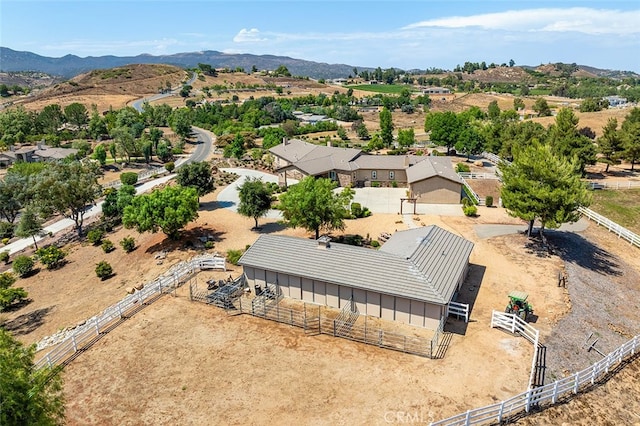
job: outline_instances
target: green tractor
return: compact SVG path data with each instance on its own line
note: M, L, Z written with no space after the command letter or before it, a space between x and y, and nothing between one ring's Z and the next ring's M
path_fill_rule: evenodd
M509 298L509 303L504 311L507 313L518 315L522 320L526 321L528 315L533 313L533 306L527 302L528 294L524 292L520 291L511 291L508 296Z

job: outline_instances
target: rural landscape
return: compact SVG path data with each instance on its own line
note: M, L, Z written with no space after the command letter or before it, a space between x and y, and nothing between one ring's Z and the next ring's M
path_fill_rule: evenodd
M0 78L0 390L0 424L136 425L141 424L512 424L640 424L640 337L640 170L640 74L562 63L521 66L514 63L461 62L454 70L415 70L318 67L320 75L302 74L314 64L282 61L271 66L225 55L225 63L134 63L70 72L1 69ZM412 277L443 300L411 294ZM7 49L3 55L21 65L30 57ZM448 293L431 283L447 279ZM435 246L423 259L415 254Z

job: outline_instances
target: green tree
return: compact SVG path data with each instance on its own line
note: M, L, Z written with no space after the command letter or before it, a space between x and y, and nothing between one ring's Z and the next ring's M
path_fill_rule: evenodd
M89 119L88 112L85 106L82 104L76 102L71 104L70 104L64 108L64 115L67 122L80 128L88 123Z
M180 108L175 110L174 110L169 118L169 123L172 130L179 136L184 140L188 139L192 134L192 125L193 121L191 111L186 108Z
M36 237L43 235L43 221L39 216L36 210L33 206L28 206L22 213L15 231L15 235L22 238L27 238L31 237L33 240L35 249L38 249Z
M398 129L398 145L401 147L409 147L416 143L415 132L413 128L408 129Z
M267 150L282 143L283 139L287 137L286 132L282 129L278 127L271 127L266 129L265 130L263 140L262 147Z
M64 115L61 107L57 104L51 104L46 106L45 106L43 110L39 113L37 122L39 127L43 133L56 134L58 129L64 121Z
M271 191L261 179L249 177L239 188L238 192L240 201L238 207L238 213L244 216L254 218L255 224L254 229L258 229L258 218L262 217L271 209L272 195Z
M208 163L203 161L204 162L197 162L186 164L179 168L176 179L179 185L196 189L199 196L202 196L214 190L214 182L211 167Z
M489 103L487 112L488 116L491 120L495 120L499 118L500 116L501 111L499 106L497 100L494 100Z
M133 132L132 128L123 126L120 127L117 127L111 130L111 135L114 140L114 145L118 153L126 158L126 163L131 163L131 158L138 150L138 145Z
M605 172L608 172L609 166L617 161L617 157L620 152L623 151L623 140L618 129L618 123L616 118L612 117L608 119L607 123L603 128L603 134L597 140L599 152L604 156L598 160L606 164Z
M120 180L123 185L128 185L132 186L136 184L138 180L138 174L135 172L122 172L120 176Z
M100 144L95 147L93 154L93 158L99 162L102 167L106 164L107 154L103 144Z
M549 116L553 115L552 114L551 110L545 98L540 97L538 98L537 98L534 104L533 109L540 117Z
M244 138L241 133L237 133L234 138L232 142L224 147L223 152L224 157L229 158L240 158L244 155L245 151L244 144Z
M525 108L525 104L524 101L520 98L514 98L513 103L514 110L517 111Z
M555 153L570 158L574 156L577 158L580 166L580 173L584 173L584 170L587 164L594 164L596 160L596 147L590 139L579 132L578 125L579 119L570 108L561 108L557 113L555 121L553 125L549 127L548 136L548 141Z
M66 253L55 245L50 245L50 246L41 248L36 251L36 254L41 263L45 265L47 269L55 269L63 265Z
M308 176L289 188L287 192L281 195L279 206L285 220L291 227L301 227L311 232L315 232L315 238L319 238L320 230L344 229L344 219L349 217L349 204L353 196L353 191L346 187L340 194L333 193L336 183L329 179L319 178Z
M393 132L394 126L392 120L392 115L390 110L385 106L379 115L380 124L381 132L380 130L382 140L385 147L389 147L393 145Z
M481 133L472 125L466 125L460 134L459 138L455 145L456 150L466 155L468 161L471 155L475 155L481 153L484 148L484 140Z
M9 272L0 273L0 312L10 307L15 303L23 300L28 297L28 293L21 287L12 287L16 280L12 273ZM0 372L2 367L0 365ZM1 417L1 411L0 413L0 419ZM2 330L1 326L0 330Z
M622 134L624 151L623 154L626 159L631 162L631 169L633 172L635 164L640 158L640 107L635 107L626 115L621 127L621 132Z
M2 217L11 223L14 223L20 211L31 196L30 177L18 173L10 172L0 182L0 217Z
M0 425L33 425L52 426L64 423L64 409L63 382L58 370L53 370L46 368L35 369L34 362L36 344L26 347L8 332L0 328L0 393L2 400L0 415Z
M94 105L92 109L91 117L88 124L88 131L89 135L95 139L97 139L104 135L108 135L108 131L106 123L97 110L97 107Z
M447 156L451 148L455 145L462 130L462 125L461 121L455 113L450 111L444 112L429 112L425 118L425 131L430 133L430 140L437 145L447 147Z
M102 189L97 180L99 173L98 167L91 163L84 164L77 161L67 163L53 163L38 176L35 186L36 199L44 210L58 213L74 221L78 235L82 236L82 228L88 205L93 204L102 193Z
M163 189L157 189L149 194L144 194L134 197L130 205L125 207L123 215L123 225L127 228L134 228L139 232L150 232L154 233L161 229L170 239L178 239L180 230L190 222L198 217L198 194L195 188L176 186L169 186Z
M534 143L525 147L514 150L514 161L510 164L503 163L498 166L502 176L503 185L501 191L501 195L503 204L511 216L520 218L529 222L528 236L531 236L534 223L537 219L541 223L540 233L542 237L544 227L557 228L563 223L577 221L579 217L578 208L588 206L590 202L590 195L588 189L581 180L580 164L576 158L569 158L556 155L550 146Z
M32 258L28 256L24 255L18 255L13 259L12 266L13 271L20 277L25 277L29 275L33 270L34 266L34 262Z

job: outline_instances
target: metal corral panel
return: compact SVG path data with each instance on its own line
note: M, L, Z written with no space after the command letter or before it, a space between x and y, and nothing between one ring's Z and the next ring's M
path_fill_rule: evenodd
M314 303L324 305L326 305L326 283L319 281L314 281L313 286L314 284Z
M360 314L367 314L367 293L365 290L353 288L353 300Z
M410 323L411 325L423 327L424 326L425 306L424 302L412 300L411 303L411 310Z
M396 321L407 324L410 322L410 306L411 304L409 299L404 298L400 297L396 297L395 308L396 306L395 319Z
M353 296L353 289L350 287L345 286L341 286L339 287L340 299L340 307L341 309L348 304L349 304Z
M385 294L381 294L381 318L387 320L391 320L391 321L395 320L395 297Z
M283 296L288 297L290 297L289 280L289 275L280 273L278 275L278 282L280 290Z
M299 276L290 276L289 280L290 296L291 297L300 300L302 300L301 284L300 280L301 280Z
M335 308L339 308L340 303L339 294L339 286L331 283L326 283L326 302L327 306Z
M380 304L381 300L380 293L375 292L367 291L367 315L377 317L381 317L381 313Z
M302 278L301 282L302 294L302 300L303 300L307 302L313 302L313 281L310 279L306 278Z

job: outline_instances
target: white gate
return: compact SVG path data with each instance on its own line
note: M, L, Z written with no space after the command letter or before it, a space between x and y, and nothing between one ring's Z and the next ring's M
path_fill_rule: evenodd
M451 301L448 306L448 316L454 315L458 318L464 318L466 324L469 320L469 304L460 303Z

